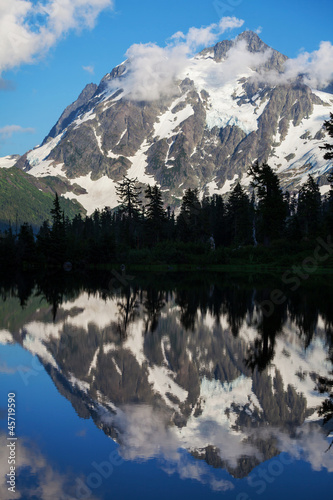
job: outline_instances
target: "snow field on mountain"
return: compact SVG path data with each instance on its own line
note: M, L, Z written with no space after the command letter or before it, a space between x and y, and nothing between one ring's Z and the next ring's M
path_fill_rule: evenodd
M113 208L119 204L116 191L116 182L106 176L103 176L95 181L91 179L91 173L85 176L78 177L74 179L67 179L73 184L77 184L86 190L88 194L80 194L78 195L72 192L68 192L64 195L70 199L76 199L87 211L88 216L93 213L96 208L101 210L106 207L110 207Z
M258 125L257 120L264 110L268 100L261 104L258 109L250 103L243 104L239 106L233 97L240 97L243 92L242 84L237 81L236 86L234 77L228 81L227 77L223 72L223 63L218 63L209 58L207 59L192 59L188 67L184 72L183 77L188 77L192 79L199 94L203 90L209 93L208 104L206 114L206 122L209 130L216 126L220 128L229 125L235 125L239 127L247 134L258 129ZM237 80L244 77L248 78L253 72L249 68L247 73L242 73L237 76Z
M17 162L18 158L19 157L13 156L6 156L0 158L0 168L11 168Z
M177 405L173 404L168 398L167 393L171 393L172 395L177 397L183 403L187 398L188 392L176 383L173 379L173 372L165 367L155 365L148 368L149 373L148 378L149 383L153 386L153 390L159 393L167 405L177 409Z
M324 152L320 148L324 142L319 139L314 139L316 133L320 131L324 121L329 117L329 108L323 105L313 105L313 112L308 119L303 119L299 125L295 126L290 121L288 132L284 140L273 151L269 163L272 167L276 167L278 173L286 173L293 169L293 179L297 180L301 183L302 179L307 180L307 173L323 174L325 170L331 168L323 158ZM311 170L304 172L302 166L307 163L311 164ZM296 154L296 159L287 160L286 157L291 154ZM301 138L306 133L310 134L308 138ZM278 135L275 140L279 140Z
M35 176L42 176L49 175L51 174L42 173L45 171L45 167L48 167L50 163L45 161L48 156L51 152L58 144L62 138L65 132L64 131L54 138L50 140L45 144L43 146L39 146L34 149L27 154L27 159L30 164L31 168L28 173ZM35 169L32 167L41 167ZM50 175L56 175L55 173Z
M100 152L104 155L104 153L102 147L102 136L98 135L96 130L93 126L93 131L99 148Z
M121 376L122 376L122 372L119 367L114 358L112 358L113 363L115 366L117 373Z
M128 157L128 159L132 164L128 171L126 175L130 178L137 178L139 182L152 185L156 183L153 175L146 174L147 160L147 152L150 146L146 139L142 144L138 151L132 157Z
M252 99L251 103L237 104L239 99L244 93L241 78L248 78L256 72L249 68L238 75L232 74L226 76L223 62L216 63L211 57L197 57L189 61L181 76L191 78L206 108L206 123L208 129L230 125L238 126L247 134L258 129L258 120L270 100L264 98L261 102L259 91ZM306 181L308 173L320 176L332 167L323 158L323 151L318 147L323 144L322 140L299 138L307 132L313 137L322 127L323 121L328 118L333 99L326 92L312 91L327 104L314 105L314 113L295 127L290 123L286 139L281 143L280 133L276 133L274 139L278 145L267 162L280 173L283 187L291 183L299 185ZM86 209L89 216L96 208L102 209L106 206L113 208L119 204L115 190L116 182L105 176L93 182L89 175L67 180L72 184L76 183L86 189L87 194L77 195L69 191L64 195L70 199L76 199ZM187 92L173 101L166 111L159 116L154 126L152 137L156 139L169 139L177 133L177 128L194 113L192 106L186 103ZM62 163L53 166L51 160L47 160L48 155L59 143L66 133L66 129L54 139L28 153L27 158L32 168L28 173L37 177L42 177L47 175L65 177ZM73 123L77 129L82 123L90 121L100 153L116 160L120 155L114 154L111 148L106 154L102 147L103 138L91 122L96 116L96 110L102 107L109 108L124 97L123 91L114 98L115 90L110 88L100 95L100 99L91 110L80 115ZM145 139L135 154L127 159L133 164L126 173L127 177L137 178L140 183L153 185L156 181L154 176L147 173L147 154L152 143L149 139ZM218 187L214 177L210 179L201 191L201 196L208 190L209 195L229 193L237 179L235 175L233 179L226 179L223 186ZM248 186L250 179L244 174L241 180L243 186ZM164 163L175 159L169 157L172 144L169 144L169 148ZM329 188L326 184L320 188L322 194L328 193ZM124 129L116 145L120 144L126 133L128 129ZM173 110L182 103L184 107L174 114ZM202 90L208 91L209 97L205 100ZM11 164L9 160L3 160L3 165ZM169 169L175 165L165 165ZM292 154L297 155L293 159Z
M224 184L221 188L218 188L217 184L215 180L213 180L209 183L205 185L205 188L208 188L209 196L211 196L215 194L225 194L231 191L239 176L238 174L234 174L234 176L232 180L227 179ZM203 195L203 190L202 193Z
M174 131L181 123L194 114L194 111L191 105L187 104L185 108L175 113L171 111L178 105L186 100L186 93L185 95L175 100L168 109L165 113L158 117L158 121L154 125L154 132L153 136L161 139L166 138L170 138L173 134Z
M53 176L66 178L66 174L63 169L64 165L63 163L55 164L57 165L52 165L53 161L51 160L43 160L26 173L28 173L28 174L38 178L39 177Z
M95 119L96 115L94 112L94 108L89 111L79 116L79 117L72 123L76 125L75 128L75 129L79 127L79 126L88 121L91 120Z

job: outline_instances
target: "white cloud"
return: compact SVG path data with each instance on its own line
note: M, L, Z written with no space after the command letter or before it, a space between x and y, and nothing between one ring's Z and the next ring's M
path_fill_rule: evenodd
M16 472L20 476L21 471L25 470L25 475L35 479L29 482L23 481L19 482L17 481L15 493L10 492L10 497L8 490L8 476L4 475L9 473L8 456L8 440L4 434L0 434L0 470L2 471L0 485L0 498L4 499L9 498L20 500L27 498L54 499L61 499L74 500L77 498L75 489L76 481L82 478L74 478L68 474L60 472L48 463L47 457L44 456L37 447L36 443L30 441L21 436L20 438L18 451L16 457ZM96 500L96 497L91 495L89 500Z
M235 17L223 17L218 24L214 23L206 27L197 28L195 27L191 27L186 35L181 32L176 32L169 40L183 41L187 53L192 53L200 47L206 47L215 43L224 32L241 27L244 23L244 21Z
M82 69L87 72L91 74L94 74L94 66L90 65L91 66L82 66Z
M290 59L286 62L285 67L286 68L285 72L287 79L292 79L299 75L303 75L304 83L312 87L323 87L329 84L333 79L333 45L328 41L323 41L320 45L319 49L311 53L305 52L301 54L295 59Z
M285 62L283 73L277 73L276 71L262 72L260 73L259 78L269 84L279 85L288 84L300 77L305 84L313 88L323 88L333 81L333 45L327 41L322 41L320 45L319 49L312 52L302 52L297 58L289 59Z
M296 430L295 435L291 437L277 429L275 434L281 449L297 460L301 459L310 464L313 470L318 471L325 469L332 474L333 470L333 454L330 452L325 453L328 448L331 441L331 437L328 437L324 428L316 423L306 423L297 429Z
M71 30L80 30L86 28L90 29L94 27L97 17L101 11L113 5L113 0L46 0L35 4L27 0L0 0L0 74L4 71L22 64L32 62L44 54Z
M129 99L141 101L146 100L152 101L168 95L177 94L177 88L174 83L179 73L187 62L187 48L183 44L178 46L162 48L154 44L134 44L127 52L128 62L127 64L128 68L126 77L120 81L112 81L112 85L116 87L121 86Z
M32 127L24 128L18 125L7 125L1 128L0 129L0 138L3 140L11 138L13 134L18 133L28 133L32 134L35 133L35 129L31 128Z
M243 26L244 22L244 20L239 19L233 16L234 17L222 17L220 21L218 26L219 28L219 34L223 34L225 31L234 29Z
M151 101L179 94L179 90L176 83L192 56L201 48L211 46L217 42L225 31L241 27L244 21L235 17L224 17L217 23L201 28L191 27L185 35L181 30L172 36L165 47L161 47L154 43L132 45L127 52L126 71L120 79L111 81L112 90L122 88L127 99L138 101ZM263 65L268 61L272 54L272 49L256 53L250 52L247 48L246 40L240 40L230 49L225 60L218 64L206 76L208 82L215 81L220 86L252 68L255 72L252 77L273 85L289 83L301 76L305 84L315 88L322 88L333 80L333 45L329 42L321 42L319 50L309 53L305 52L295 59L289 59L285 64L285 70L281 73L264 69ZM260 33L262 28L258 27L256 32Z
M153 43L143 44L135 44L130 47L126 54L128 60L126 77L121 79L121 81L113 80L111 85L115 88L121 86L129 99L136 100L156 100L162 97L172 95L177 93L176 79L190 57L201 47L205 47L214 44L225 31L243 26L244 21L233 17L227 17L220 20L219 24L214 23L206 27L198 28L193 27L189 29L188 33L177 32L171 37L167 46L163 48Z
M172 414L148 405L124 405L117 414L105 413L102 417L103 422L116 427L119 432L120 453L127 460L148 460L153 457L161 460L163 470L169 474L178 473L182 479L193 479L204 484L209 484L214 491L226 491L234 488L231 482L226 480L218 480L213 472L201 461L196 461L182 450L182 443L179 436L179 431L169 422Z
M251 52L247 50L247 44L246 40L240 40L228 51L225 59L220 63L215 65L206 76L210 86L215 85L219 87L241 75L243 73L248 72L248 67L253 69L258 68L267 62L272 53L271 49L268 49L264 52Z

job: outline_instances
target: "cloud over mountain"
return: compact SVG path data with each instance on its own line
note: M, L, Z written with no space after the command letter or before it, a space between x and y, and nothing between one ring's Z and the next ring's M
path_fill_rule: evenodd
M92 29L100 12L107 8L111 8L113 4L112 0L46 0L42 2L33 3L27 0L0 0L0 74L4 71L33 61L44 54L71 30Z
M191 59L199 49L210 47L219 40L220 36L226 31L241 27L244 21L235 17L224 17L218 22L202 28L191 27L187 33L178 32L171 36L165 47L161 47L154 43L140 44L134 44L127 51L126 71L120 80L112 79L112 89L122 88L127 99L138 101L153 101L165 97L177 95L178 91L176 83ZM245 39L236 39L221 62L215 68L211 68L207 77L210 81L216 80L220 85L246 72L250 68L254 70L252 78L259 80L271 85L288 84L301 76L304 83L314 88L323 88L333 81L333 46L329 41L321 42L319 49L312 52L303 52L296 58L286 60L283 70L272 69L268 70L264 67L272 54L272 49L268 48L263 51L255 51L251 50Z
M120 85L124 90L129 99L139 101L151 101L156 100L162 97L177 94L177 86L174 84L177 78L186 65L190 57L201 47L206 47L216 42L223 33L242 26L245 21L232 17L226 17L221 19L218 24L214 23L206 27L198 28L194 27L190 28L187 34L180 32L175 33L170 39L166 47L161 47L154 43L142 44L135 44L130 47L126 53L128 59L126 77L119 81L113 79L112 86Z

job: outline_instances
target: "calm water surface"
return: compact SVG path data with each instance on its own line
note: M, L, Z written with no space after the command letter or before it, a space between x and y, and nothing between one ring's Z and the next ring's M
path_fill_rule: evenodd
M332 378L333 292L328 279L308 281L294 291L282 288L280 277L195 274L145 274L138 276L117 275L107 272L91 276L66 274L38 277L20 276L2 283L0 307L0 455L1 473L0 498L61 500L84 499L199 499L222 498L226 500L331 498L333 471L333 446L329 451L331 422L324 425L318 411L328 395L319 391L320 378ZM16 492L9 492L7 483L8 463L7 393L16 393ZM278 306L271 301L271 291L280 290Z

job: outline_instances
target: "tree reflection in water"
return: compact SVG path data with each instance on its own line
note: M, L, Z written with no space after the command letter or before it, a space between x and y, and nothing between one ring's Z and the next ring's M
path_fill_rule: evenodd
M161 407L173 424L183 429L190 417L199 418L204 410L202 391L206 384L210 391L227 390L225 384L234 384L251 378L251 390L258 398L262 413L249 402L243 402L241 407L233 402L224 413L234 411L234 428L252 430L266 423L272 426L283 426L292 434L308 415L307 402L291 385L285 385L278 370L273 370L277 348L282 341L287 341L290 330L296 333L305 351L310 350L315 338L326 344L332 362L332 337L333 314L331 308L333 293L329 285L322 282L308 283L295 292L281 288L286 299L267 314L260 305L269 299L272 290L282 286L278 278L263 276L215 274L175 274L138 276L127 286L108 288L106 275L62 273L52 276L21 275L12 280L3 281L0 290L3 300L1 308L5 311L7 300L17 297L25 312L20 329L15 327L15 340L24 344L24 324L37 316L35 311L29 312L29 302L33 297L39 304L48 303L54 326L59 325L59 339L54 336L48 340L47 349L57 362L64 378L73 374L91 388L90 398L99 395L115 404L138 403ZM87 329L77 326L74 320L83 310L65 305L80 298L84 293L105 302L105 325L98 326L99 318L91 318ZM299 372L298 377L307 377L320 393L331 393L323 403L319 412L327 426L333 415L332 379ZM266 458L277 452L275 438L248 437L248 444L259 448ZM194 455L218 466L225 464L219 455L218 445L212 443L204 452L195 451ZM78 402L79 397L61 388L81 415L88 415L91 403ZM128 342L138 324L142 324L143 348ZM243 458L243 474L258 463L257 458ZM240 475L239 465L234 465L234 474ZM129 351L132 347L137 349L136 357ZM158 381L158 391L154 393L156 377ZM163 385L167 376L169 386ZM48 371L56 378L49 366Z

